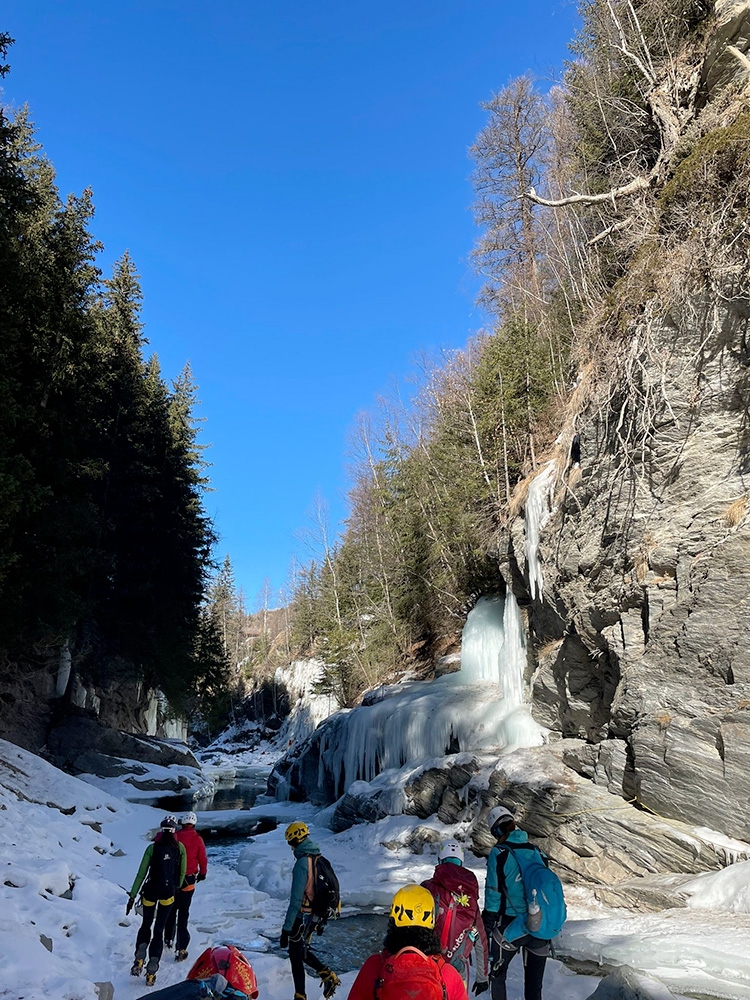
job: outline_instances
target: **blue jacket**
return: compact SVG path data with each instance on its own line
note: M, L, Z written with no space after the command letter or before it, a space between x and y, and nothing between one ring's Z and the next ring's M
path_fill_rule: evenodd
M523 830L515 829L508 836L505 842L494 847L490 853L487 864L487 873L485 893L485 909L493 914L502 913L510 917L526 916L527 910L526 898L520 866L513 852L505 849L505 843L512 844L528 843L528 836ZM498 857L505 855L503 866L504 884L498 885ZM503 899L505 904L503 909Z
M296 862L293 870L290 900L283 927L285 931L290 932L295 921L302 911L309 874L308 857L321 854L319 847L308 836L294 851Z

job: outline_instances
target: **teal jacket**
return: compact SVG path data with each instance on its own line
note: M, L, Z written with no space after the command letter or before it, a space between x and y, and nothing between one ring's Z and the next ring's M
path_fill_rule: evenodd
M487 864L487 873L485 893L485 910L495 914L500 913L510 917L525 916L528 909L520 866L513 852L504 850L504 843L512 844L528 843L528 835L522 830L516 829L511 831L505 842L497 845L491 850ZM503 878L498 886L498 858L504 854L505 858L503 865Z
M294 851L296 862L293 870L292 883L289 905L283 927L285 931L290 932L295 921L302 911L309 874L308 856L320 855L320 849L308 836Z

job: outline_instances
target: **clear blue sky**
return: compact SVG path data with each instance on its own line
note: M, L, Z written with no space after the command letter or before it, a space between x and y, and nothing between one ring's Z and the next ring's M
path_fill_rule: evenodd
M16 38L3 98L16 106L27 101L64 193L93 187L96 214L92 230L104 244L103 267L129 249L143 278L145 332L169 379L190 359L198 385L213 488L206 501L221 538L217 555L230 554L250 606L267 575L275 589L283 584L293 552L309 557L297 536L318 490L329 500L333 525L344 515L347 437L358 411L371 409L393 379L407 376L417 353L461 346L483 321L473 302L478 285L467 260L474 238L468 148L485 119L478 103L526 70L543 79L560 69L577 20L572 0L387 0L366 4L353 0L130 0L4 0L0 28Z

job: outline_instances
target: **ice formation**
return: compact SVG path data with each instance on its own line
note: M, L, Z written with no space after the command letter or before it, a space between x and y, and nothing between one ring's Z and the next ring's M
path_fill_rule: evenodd
M542 730L533 720L524 699L525 635L520 610L511 592L504 597L482 598L468 617L464 631L461 671L426 682L413 682L383 689L383 697L374 703L359 706L328 727L321 737L321 784L326 769L335 776L340 794L358 780L369 782L382 771L460 751L498 750L506 747L540 745L543 741Z
M541 532L552 511L552 499L555 477L555 462L549 462L540 474L530 482L525 508L525 548L530 590L533 598L541 598L543 590L543 575L539 557L539 542Z
M307 738L323 720L338 710L339 704L332 695L315 693L317 686L320 681L323 668L322 661L315 659L294 660L290 667L277 668L275 679L276 685L287 688L292 702L292 709L279 734L278 743L293 743L300 742Z

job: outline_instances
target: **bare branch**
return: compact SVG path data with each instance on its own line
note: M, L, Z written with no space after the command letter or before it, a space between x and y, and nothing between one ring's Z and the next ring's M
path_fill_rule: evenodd
M589 205L609 202L616 207L616 200L623 197L627 197L649 188L653 177L649 175L636 177L627 184L604 193L594 195L578 194L572 195L559 199L546 199L538 195L533 187L526 192L525 197L536 205L554 208L564 207L575 204L582 204Z

